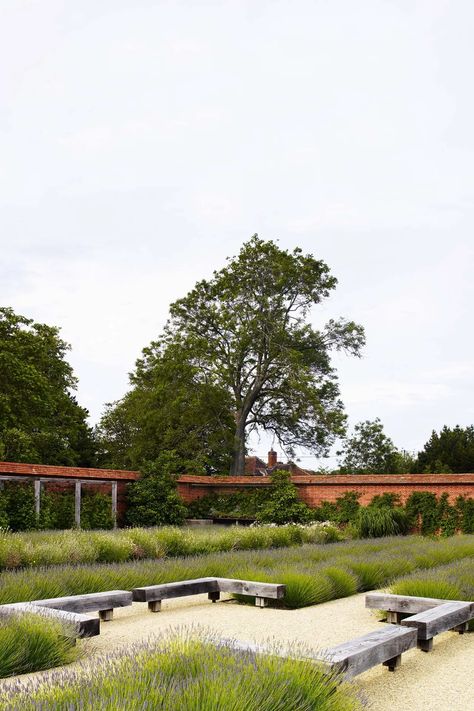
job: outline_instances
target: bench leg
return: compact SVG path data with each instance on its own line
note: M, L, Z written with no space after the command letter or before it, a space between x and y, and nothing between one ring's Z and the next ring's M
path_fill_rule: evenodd
M218 591L214 591L216 592L209 592L208 595L208 599L212 601L214 603L218 600L220 600L220 592Z
M467 621L466 623L462 623L462 624L455 627L454 630L459 632L459 634L463 634L468 631L469 624Z
M268 606L268 599L261 597L255 597L255 604L258 608L259 607L263 608Z
M99 612L99 616L102 621L111 621L113 618L113 609L108 609L104 610L100 610Z
M401 654L383 662L383 665L388 667L388 670L392 672L399 667L400 667L401 663Z
M391 624L398 624L399 621L397 612L388 611L387 614L387 622Z
M161 600L157 600L153 601L149 601L148 604L148 609L150 612L157 613L161 611Z
M432 651L433 645L433 638L429 638L431 639L422 640L424 639L418 639L417 645L420 650L424 652L428 652Z

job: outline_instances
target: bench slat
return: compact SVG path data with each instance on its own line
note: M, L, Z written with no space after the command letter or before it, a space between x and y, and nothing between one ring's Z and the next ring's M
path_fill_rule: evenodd
M104 592L38 600L32 601L31 604L66 611L80 613L100 610L104 610L132 605L132 595L131 591L115 590Z
M74 636L82 638L96 636L100 634L100 623L99 618L81 614L45 607L30 603L14 603L0 606L0 617L8 617L27 614L32 614L66 623L74 633Z
M393 661L403 653L417 645L417 637L416 630L393 626L374 631L365 635L324 651L320 659L344 673L346 677L353 677L377 665L393 659ZM404 634L409 631L412 634Z
M174 598L210 592L218 592L219 589L215 578L202 578L197 579L136 588L132 590L133 600L140 602L147 602Z
M239 580L235 579L217 578L218 587L221 592L226 592L264 598L281 599L284 597L286 586L282 584L260 583L262 582Z
M440 633L451 629L466 622L470 621L474 615L474 604L467 602L454 602L446 602L434 608L412 616L402 620L401 625L405 627L417 628L418 638L424 640L429 639Z
M380 593L368 593L365 597L365 606L371 609L384 610L390 612L397 612L409 614L416 614L433 608L443 604L446 600L430 598Z

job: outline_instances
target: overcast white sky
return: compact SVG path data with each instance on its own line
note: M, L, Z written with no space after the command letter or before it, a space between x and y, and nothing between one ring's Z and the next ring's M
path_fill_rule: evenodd
M169 0L2 0L0 14L0 302L27 316L62 328L62 335L73 347L70 358L80 380L78 397L96 423L104 403L119 399L127 389L127 376L142 348L161 332L169 304L221 265L254 233L278 240L284 249L298 246L326 261L339 280L338 289L315 315L315 322L342 315L366 327L367 345L361 361L339 356L335 360L350 424L379 416L396 445L413 451L421 448L433 428L474 423L473 363L474 245L474 98L474 4L469 0L225 0L209 2ZM254 450L265 455L269 443L264 439Z

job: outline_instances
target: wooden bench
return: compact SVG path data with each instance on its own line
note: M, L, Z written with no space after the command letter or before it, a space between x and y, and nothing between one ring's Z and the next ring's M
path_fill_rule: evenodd
M391 672L400 666L402 653L417 646L417 634L415 629L390 626L383 629L377 630L329 649L323 650L309 657L307 653L301 659L317 661L322 664L325 668L339 672L347 678L351 678L379 664L386 665ZM286 659L290 653L263 645L231 639L220 638L214 641L217 646L224 646L239 652L257 654L275 655Z
M454 629L458 631L462 634L467 628L468 623L474 616L474 603L457 601L449 602L445 603L406 618L401 621L402 626L417 629L418 648L426 652L431 651L433 644L433 637L442 632Z
M136 588L132 592L133 600L139 602L147 602L150 611L158 613L161 609L161 600L198 594L208 593L208 598L214 602L220 599L220 592L227 592L244 595L255 596L255 604L259 607L266 607L269 599L280 599L284 597L285 585L264 583L224 578L213 578L209 577Z
M109 621L113 619L113 612L114 608L128 606L132 604L132 594L130 591L116 590L103 592L31 601L32 605L70 612L79 613L83 613L93 611L98 611L101 621Z
M9 617L28 614L38 615L45 618L56 620L65 624L66 636L70 636L82 638L96 636L100 634L100 622L99 618L83 614L50 608L31 603L14 603L10 604L0 605L0 617Z
M417 630L394 626L382 628L324 651L323 655L318 655L318 659L349 678L353 677L381 663L388 667L389 671L393 671L401 664L401 654L406 651L417 646Z
M368 593L365 597L365 607L372 609L383 610L387 612L387 621L393 624L398 624L400 621L408 616L426 611L448 601L441 599L381 593Z

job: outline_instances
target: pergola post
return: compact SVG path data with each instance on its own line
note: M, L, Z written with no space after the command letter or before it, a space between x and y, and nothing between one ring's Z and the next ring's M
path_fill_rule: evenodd
M112 513L113 527L117 529L117 492L118 488L117 481L113 481L112 484Z
M76 528L81 529L81 481L76 481L75 484L75 524Z
M42 485L40 479L34 479L34 488L35 508L35 512L37 520L39 519L41 508L41 491Z

